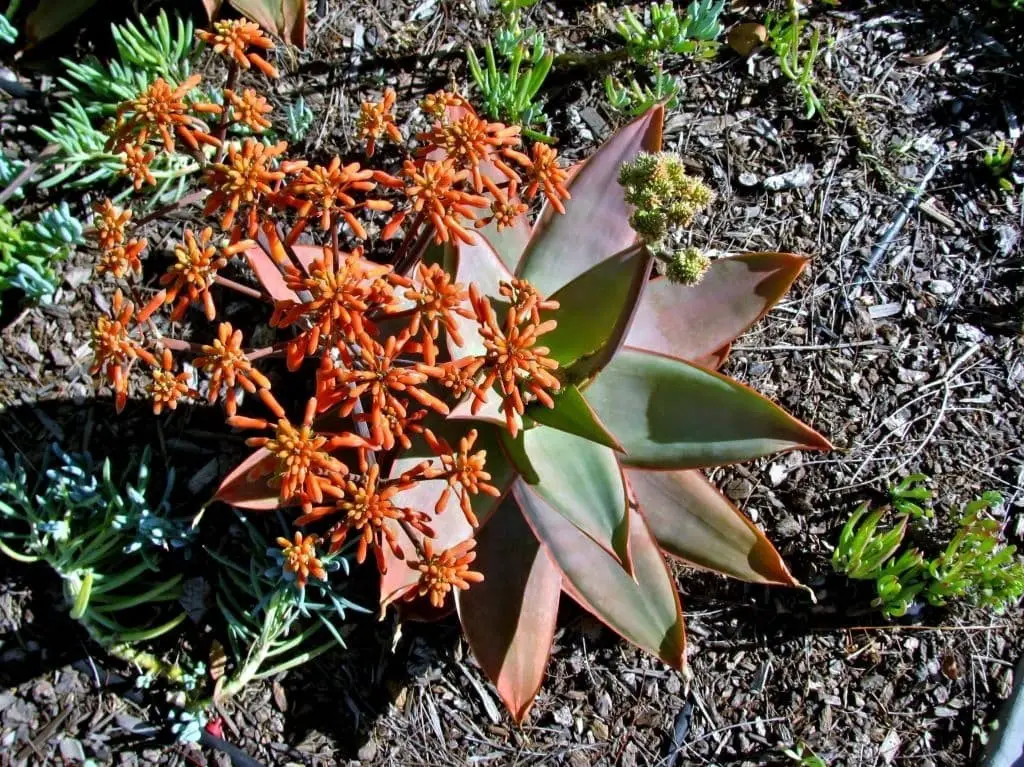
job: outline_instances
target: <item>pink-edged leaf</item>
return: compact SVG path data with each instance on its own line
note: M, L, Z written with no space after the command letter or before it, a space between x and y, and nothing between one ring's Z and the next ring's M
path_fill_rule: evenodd
M676 587L662 555L641 515L631 510L630 550L634 566L634 577L628 575L610 555L551 508L529 485L517 480L512 491L526 519L562 574L564 590L586 609L623 637L639 647L656 655L674 668L681 669L685 664L685 634L683 617Z
M570 433L620 452L624 449L613 434L606 428L574 384L563 387L554 397L555 407L550 409L538 402L528 407L528 415L536 422L549 427Z
M474 283L482 295L494 297L499 295L499 282L513 280L513 275L505 266L492 246L483 237L477 237L473 246L460 242L457 246L457 260L456 281L467 287ZM474 320L455 315L456 323L463 340L463 346L456 346L449 334L448 340L449 352L454 360L467 356L484 354L483 342L477 330L479 324Z
M396 506L405 507L430 513L432 517L431 526L436 534L432 544L438 552L462 542L473 535L473 529L466 519L453 492L440 515L434 515L433 510L446 486L445 480L428 480L419 482L412 488L397 494L393 500ZM471 498L472 508L481 525L487 524L517 474L505 457L495 430L481 424L473 451L486 451L486 469L491 475L490 483L500 491L498 498L481 492ZM390 527L396 534L406 559L402 561L385 548L385 561L389 571L381 576L381 609L404 596L419 581L419 573L408 566L407 561L418 559L416 545L400 525L391 522ZM421 440L416 440L410 450L394 462L389 476L397 477L432 455ZM444 422L438 425L430 425L436 434L455 446L468 429Z
M225 476L215 494L214 499L239 508L258 511L269 511L280 507L280 489L271 485L278 459L265 448L259 448Z
M727 344L712 353L689 361L699 366L712 370L718 370L727 359L731 349L731 344Z
M615 452L610 448L563 431L542 426L524 430L522 442L524 451L537 475L538 482L530 486L549 506L589 537L618 561L626 572L633 571L629 553L629 521L625 489Z
M229 0L230 4L237 10L257 23L266 30L276 34L286 41L301 48L305 48L306 38L306 17L307 5L306 0Z
M472 537L473 530L460 509L455 493L451 493L441 514L433 515L433 510L446 485L443 481L418 482L411 488L395 495L392 501L395 506L430 512L432 516L431 527L435 535L433 539L434 550L440 552ZM389 604L406 596L418 584L420 573L409 566L409 562L418 560L417 543L422 543L422 537L418 533L416 542L410 539L404 528L394 521L389 521L388 526L395 534L405 559L398 558L385 545L384 556L387 571L380 576L380 604L382 613ZM390 474L392 478L411 470L423 457L403 457L395 461Z
M278 266L262 248L257 246L246 250L245 254L250 266L262 286L275 301L286 301L299 302L298 295L287 286L281 271Z
M748 253L715 260L699 284L691 287L681 286L663 278L650 281L643 293L635 316L626 338L627 345L681 358L699 364L723 360L729 344L758 320L784 295L808 263L805 257L786 253Z
M661 150L664 109L660 104L621 129L596 151L567 186L573 198L565 203L566 215L560 215L550 209L545 212L535 226L529 243L517 270L518 275L530 281L542 295L550 295L597 264L635 243L637 238L628 221L630 213L623 191L617 180L621 163L634 159L640 152L656 152Z
M572 370L572 377L586 378L604 366L619 347L627 331L639 297L650 273L651 257L642 245L634 245L597 264L551 295L549 299L559 301L559 308L551 315L559 324L543 336L539 342L550 349L549 355L564 368L578 363Z
M509 497L477 534L476 560L471 568L485 575L484 581L456 594L456 602L462 627L474 655L493 684L517 725L524 720L541 685L552 645L561 590L561 575L546 552L542 549L515 502Z
M626 468L624 472L631 493L659 546L668 553L696 566L750 582L798 586L773 545L751 521L713 486L700 470L668 471L651 471Z
M627 454L622 458L624 465L642 468L679 469L711 467L748 460L778 452L799 449L825 450L831 447L825 438L749 388L723 375L697 367L683 360L626 346L584 391L584 396L606 426L621 442Z
M290 247L303 270L308 274L313 263L324 259L324 251L323 247L312 245L298 244Z

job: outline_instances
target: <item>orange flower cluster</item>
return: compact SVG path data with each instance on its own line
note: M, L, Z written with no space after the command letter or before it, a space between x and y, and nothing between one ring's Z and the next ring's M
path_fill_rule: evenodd
M122 209L114 205L109 198L92 206L95 213L93 236L102 252L95 271L99 274L109 274L118 279L123 279L128 273L141 274L141 254L149 244L145 239L127 239L126 228L132 216L131 211Z
M240 20L224 20L215 22L213 30L201 30L197 32L197 37L213 47L214 52L225 57L234 65L246 70L254 66L269 78L276 78L278 74L277 70L259 54L248 50L253 47L264 50L271 50L275 47L273 41L263 33L258 24L248 21Z
M149 367L146 389L157 413L201 397L211 404L221 401L230 427L261 432L246 440L257 452L237 481L267 486L280 506L298 509L296 524L317 530L279 539L283 571L294 575L298 587L327 575L317 547L333 552L352 539L360 562L372 555L381 571L403 559L419 582L412 592L441 608L453 591L483 580L472 568L474 539L442 549L435 538L434 521L455 500L468 525L478 527L479 497L503 495L487 469L487 453L475 428L454 434L435 425L459 404L476 413L495 396L513 436L528 403L552 404L558 366L538 340L556 324L542 315L559 307L519 279L501 284L498 295L484 296L475 284L460 284L446 265L419 260L430 241L475 243L475 230L492 224L500 229L524 223L530 201L542 194L557 211L568 198L567 175L549 146L522 147L519 128L486 121L459 95L442 91L427 97L421 106L437 123L417 135L422 148L390 172L334 157L322 165L288 157L286 142L270 143L256 137L225 138L232 123L258 134L271 127L269 104L256 89L235 84L241 71L277 72L258 52L274 47L252 22L229 21L198 35L233 64L221 105L199 103L192 95L198 75L176 86L157 80L142 96L121 106L110 135L137 190L155 181L150 165L157 151L174 152L179 139L203 168L203 186L209 190L201 215L216 218L217 226L187 227L159 283L163 288L139 313L119 292L93 331L94 372L112 384L119 410L125 405L130 370L138 358ZM168 305L171 322L185 321L193 304L212 322L218 315L214 292L230 289L268 304L269 327L283 335L279 342L257 349L244 348L242 331L222 321L205 344L160 336L166 324L147 322L159 305ZM98 270L124 282L137 297L145 239L130 239L132 213L107 200L96 206L93 236L100 250ZM356 131L370 157L382 141L402 143L394 112L397 95L389 87L380 102L362 105ZM382 212L381 240L403 232L391 266L366 259L363 247L374 235L371 219ZM313 392L293 393L288 383L259 371L261 359L310 383ZM239 413L243 391L270 413L265 418ZM301 420L290 419L285 404L305 401ZM178 369L172 352L190 354L193 368ZM211 131L201 116L219 113L220 123ZM413 448L429 457L416 463L405 460ZM320 237L319 251L298 241ZM456 354L469 341L479 354Z
M314 534L305 536L300 532L296 531L293 540L281 537L277 538L277 544L282 550L283 568L285 572L294 574L298 585L300 589L304 587L310 575L322 581L327 581L327 573L315 550L320 538Z
M402 136L395 122L393 111L397 95L392 87L385 90L381 103L367 102L362 103L356 125L359 136L365 143L366 156L370 157L374 155L377 142L384 138L399 145L402 141Z

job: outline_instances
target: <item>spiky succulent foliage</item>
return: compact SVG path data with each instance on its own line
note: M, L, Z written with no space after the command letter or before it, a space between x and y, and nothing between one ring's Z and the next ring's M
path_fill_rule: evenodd
M129 644L153 638L173 629L186 617L180 610L153 611L152 606L172 603L181 596L182 574L167 574L164 552L188 544L192 532L187 524L170 516L168 499L173 480L172 473L155 503L149 488L152 478L148 448L143 454L132 477L114 478L109 460L98 467L87 454L68 454L54 445L35 481L19 456L10 464L0 456L0 518L3 522L0 551L20 562L45 562L61 577L70 616L81 623L98 643L115 652ZM148 622L137 622L141 616L148 616Z
M70 98L61 100L49 128L33 128L41 137L57 147L58 151L47 159L48 175L38 186L45 189L65 184L75 188L110 183L125 172L125 158L119 148L111 146L108 135L101 130L105 122L115 117L117 106L136 99L156 81L161 79L173 87L188 80L198 45L191 22L176 17L173 24L162 9L151 23L127 21L110 26L117 52L115 57L105 62L92 55L80 62L62 58L67 74L58 80L71 94ZM152 160L151 170L158 183L151 192L154 203L163 203L180 198L185 192L187 177L199 169L194 159L183 153L161 153Z
M36 221L26 221L16 222L6 208L0 205L0 303L4 292L12 288L21 289L30 300L48 301L57 288L56 276L53 270L54 263L65 258L75 246L83 244L83 225L71 214L66 201L62 203L43 212Z
M750 253L715 259L695 285L650 278L654 256L634 231L627 189L617 182L624 165L661 150L663 110L658 106L614 136L567 181L571 200L549 206L531 227L524 206L500 220L479 221L481 236L440 238L425 257L469 290L473 311L442 312L447 343L393 382L434 410L419 426L432 430L425 439L414 435L403 450L380 447L388 429L375 392L383 387L364 367L401 354L392 337L387 347L342 365L325 360L317 389L329 396L321 410L347 403L340 414L365 424L360 397L374 410L373 429L343 439L358 450L362 485L344 478L330 457L303 451L324 466L315 476L273 469L298 439L280 425L276 438L251 440L260 449L226 478L216 497L237 507L264 510L293 504L300 480L332 504L302 517L314 524L326 513L349 515L330 531L363 533L380 566L382 606L428 594L437 613L454 603L473 652L517 722L525 717L539 689L551 647L560 597L567 594L629 641L680 669L686 664L683 614L666 556L755 583L797 585L779 555L762 533L708 481L701 470L795 449L828 449L828 440L750 389L716 372L733 340L777 302L806 265L804 257L781 253ZM279 267L269 258L249 253L265 287L283 295ZM470 371L446 389L425 381L427 371ZM502 178L489 160L479 164L484 177ZM495 493L466 491L475 476ZM432 394L451 395L462 397L451 410ZM410 567L401 552L419 552L420 567ZM239 417L232 423L264 427L267 421ZM483 457L468 452L486 447L486 474L480 474ZM340 379L354 388L331 394ZM446 477L454 491L440 491Z

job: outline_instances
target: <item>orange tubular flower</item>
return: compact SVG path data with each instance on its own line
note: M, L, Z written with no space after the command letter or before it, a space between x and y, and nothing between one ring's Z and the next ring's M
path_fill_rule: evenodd
M423 541L423 561L409 564L421 572L418 588L407 595L404 599L409 600L427 595L432 606L442 608L447 597L453 588L468 590L471 584L481 582L485 579L481 573L470 570L470 565L477 557L473 550L477 542L473 539L469 539L440 553L435 554L432 543L428 538Z
M326 581L328 577L327 573L317 555L316 547L320 539L314 535L303 536L301 532L296 531L292 540L282 537L276 539L277 545L282 548L283 562L283 572L295 574L297 584L300 589L304 588L310 575L322 581Z
M141 274L141 261L140 256L149 244L145 239L141 240L133 239L125 245L116 245L103 252L95 268L97 274L109 274L118 279L123 279L130 271L137 275Z
M224 94L231 107L231 117L237 123L244 125L256 133L260 133L271 127L271 123L265 116L273 110L265 98L252 89L247 87L240 95L229 89L224 89Z
M425 479L445 478L448 484L435 505L435 513L439 514L445 509L452 489L460 500L460 506L467 521L473 527L480 525L472 509L471 496L483 492L494 497L500 497L500 490L487 482L492 476L485 471L486 459L486 450L481 450L471 455L470 452L478 436L477 430L473 429L460 439L458 451L453 450L446 440L437 438L428 428L423 433L428 445L440 459L441 467L428 469L422 474Z
M539 312L557 310L560 304L556 301L543 299L532 284L525 279L515 278L508 282L499 283L499 294L509 300L517 312L522 316L529 315L531 322L537 325L541 323Z
M379 171L364 169L357 163L342 166L340 158L335 157L328 166L317 166L301 169L286 191L286 198L289 204L297 208L299 220L287 239L292 243L296 241L310 218L319 215L321 230L328 231L339 216L347 223L357 238L367 239L367 231L354 215L353 211L362 208L379 211L390 211L393 207L392 203L382 200L367 200L357 202L353 194L370 192L375 189L377 180L384 180L393 184L396 180Z
M492 195L493 199L491 203L490 215L476 221L476 227L480 228L494 222L498 231L514 226L517 220L528 211L528 206L516 197L518 184L514 179L510 181L507 190L500 188L489 179L485 178L483 182Z
M194 394L190 388L188 382L191 377L188 372L182 372L177 375L173 373L173 358L170 349L164 349L160 366L152 368L152 380L147 389L153 400L153 412L159 416L165 407L171 410L175 410L179 401Z
M453 160L446 159L439 162L425 161L419 166L408 159L404 164L402 174L409 182L404 191L412 203L412 209L418 213L424 213L435 227L435 243L440 244L448 241L454 236L468 244L474 244L473 236L460 223L459 218L473 220L477 217L473 208L486 208L491 204L487 198L458 190L457 186L469 177L470 170L457 170Z
M386 544L397 558L403 558L404 554L399 544L394 530L388 525L389 521L403 521L426 535L433 535L424 514L394 505L393 498L400 492L411 487L413 483L406 480L394 480L383 488L379 487L379 464L373 464L358 480L348 479L340 489L332 488L331 492L337 499L334 505L315 508L297 520L297 524L305 524L333 515L344 515L344 519L332 526L328 536L331 542L330 551L337 551L345 541L350 531L359 536L356 560L360 563L365 562L367 551L372 549L381 573L386 570L382 547Z
M144 184L156 185L157 181L151 171L150 166L155 156L155 151L151 150L147 151L142 147L132 142L121 147L121 151L124 155L124 168L121 173L131 178L136 191L140 190Z
M283 163L281 168L273 169L271 164L287 149L287 143L282 141L272 146L268 146L253 138L245 138L241 150L230 144L224 163L213 164L206 174L206 182L212 193L207 200L203 215L210 215L221 209L225 210L221 220L221 227L225 230L231 230L238 212L244 208L247 215L245 227L232 232L233 239L239 239L243 230L245 237L256 238L260 216L260 204L265 196L272 195L275 185L283 180L290 165Z
M235 415L226 419L230 426L247 429L274 429L274 437L253 437L246 440L248 446L267 449L277 460L277 474L276 481L280 481L280 499L283 504L300 502L306 515L311 513L313 503L323 503L325 489L333 486L348 474L348 467L329 453L342 448L371 447L361 436L348 433L330 435L317 433L312 426L316 410L316 398L308 400L302 424L297 427L287 419L285 411L267 389L262 389L259 396L278 419L273 427L268 420Z
M562 201L572 199L565 185L568 179L568 171L558 165L557 152L549 146L540 142L532 144L530 163L526 167L526 173L528 184L524 192L525 199L532 200L541 190L553 208L561 214L566 212Z
M456 166L471 173L474 189L479 195L484 187L480 166L481 162L490 161L509 179L518 181L519 175L500 158L499 152L503 153L520 144L519 126L506 126L501 123L492 123L482 120L469 109L455 121L440 121L429 131L416 136L427 145L419 152L423 158L436 149L444 150L446 158L453 160ZM512 152L510 156L520 161L529 159L520 153Z
M93 205L95 216L93 222L94 230L93 237L101 250L109 250L125 243L126 237L126 228L132 216L132 210L119 208L108 198Z
M436 119L441 120L446 119L446 110L451 107L461 107L472 108L466 100L459 94L443 90L439 90L434 93L427 96L422 100L421 105L422 110Z
M455 344L461 346L463 342L454 316L459 315L474 320L475 315L466 303L468 292L462 284L453 282L450 275L438 264L425 265L421 262L417 267L412 286L405 291L405 298L414 302L416 306L408 332L414 336L422 330L423 359L426 365L434 365L437 347L433 342L437 340L442 324Z
M468 356L457 360L450 361L435 367L419 366L421 370L436 380L454 399L460 399L467 393L472 393L475 400L482 402L486 400L486 392L477 385L477 375L485 363L485 357Z
M168 287L165 300L167 304L178 302L171 315L172 321L180 321L189 305L202 298L206 317L210 322L216 317L216 309L209 289L213 285L218 271L227 264L229 258L256 244L251 241L242 241L219 249L211 243L213 231L210 226L202 231L198 240L190 229L186 228L184 232L184 242L174 249L176 261L160 279L160 284Z
M196 74L187 79L174 89L162 78L155 80L142 95L119 106L117 113L117 124L110 142L112 146L122 148L129 144L144 146L152 133L157 132L167 153L175 152L174 132L193 150L199 150L201 144L219 146L220 142L208 133L202 121L190 114L189 110L205 113L221 113L222 107L214 104L196 103L189 106L184 103L184 96L201 82L201 75Z
M228 416L234 416L237 409L235 386L240 386L251 395L259 389L269 389L271 385L270 381L256 369L241 348L242 338L242 330L233 330L230 323L220 323L218 327L218 335L212 344L202 346L202 355L195 358L194 363L197 368L210 375L208 401L212 405L222 393L226 391L225 409Z
M503 328L499 326L495 312L489 301L471 284L470 299L476 313L486 353L482 369L486 376L479 388L486 391L497 381L503 396L502 408L510 434L515 437L518 431L514 416L524 414L525 406L521 387L547 407L552 408L554 404L549 392L560 390L560 381L550 372L558 368L558 363L548 356L549 348L535 346L539 336L555 328L557 324L553 319L539 324L532 322L531 311L519 308L515 304L509 308ZM481 398L475 397L473 411L477 413L484 403ZM554 302L547 301L549 308Z
M277 301L270 323L271 327L284 328L303 321L308 322L309 326L287 343L287 365L290 370L296 370L306 355L314 355L321 346L325 348L344 342L351 342L364 330L365 314L370 308L387 306L394 299L390 284L382 279L391 276L391 267L372 263L362 258L361 251L339 254L343 258L337 269L333 268L334 257L329 248L325 250L325 258L312 263L307 274L290 264L284 266L285 284L295 292L303 291L309 294L309 299L303 302Z
M254 66L267 76L273 78L278 76L278 71L257 53L247 52L249 46L271 51L275 47L273 41L263 33L257 23L240 20L223 20L214 23L213 30L199 30L196 34L199 39L212 46L214 51L232 61L243 69L247 70Z
M130 337L130 326L133 322L142 323L159 307L163 300L163 294L157 294L137 315L133 303L125 301L119 288L114 294L109 315L99 317L91 335L91 344L95 360L89 370L90 374L95 375L101 371L114 390L117 413L121 412L126 404L128 384L127 369L137 358L153 366L157 365L157 359L137 341Z
M364 395L370 397L369 420L371 440L386 450L393 449L396 436L390 431L383 411L391 409L403 418L408 414L397 395L408 396L423 406L447 416L449 409L444 402L418 387L428 381L428 375L412 367L401 367L396 363L410 337L407 329L398 337L390 336L383 345L364 333L357 338L358 352L350 366L338 367L325 363L318 372L319 407L322 412L337 404L342 418L351 414Z
M400 144L404 140L396 124L393 109L396 99L396 94L393 88L389 87L385 90L381 103L363 102L360 107L360 114L356 122L359 138L365 141L365 149L367 157L371 157L375 154L376 142L385 137L393 143Z

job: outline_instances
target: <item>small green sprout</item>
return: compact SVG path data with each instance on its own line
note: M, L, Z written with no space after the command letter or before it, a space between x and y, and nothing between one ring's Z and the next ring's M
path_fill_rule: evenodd
M895 526L885 530L879 529L880 522L889 511L888 507L871 511L866 501L856 509L844 526L833 555L833 568L851 578L876 581L877 598L871 603L887 617L900 617L906 614L919 597L934 606L944 606L952 599L966 599L976 605L1001 611L1024 595L1024 562L1015 556L1017 547L1003 545L999 521L982 515L1003 500L997 493L987 492L964 508L956 535L938 556L930 560L916 549L899 550L904 538L909 520L931 516L931 509L924 509L915 502L930 500L931 493L919 485L927 479L919 474L908 477L890 489L896 518Z
M489 40L485 44L483 66L470 45L466 47L467 62L474 81L481 93L484 112L492 119L522 126L523 134L533 139L549 142L554 140L533 128L545 124L547 120L542 104L535 100L552 66L554 54L545 50L543 35L536 33L529 44L521 35L514 35L517 39L512 43L506 40L500 44L504 66L499 68L494 47Z
M718 47L716 41L723 31L723 26L719 20L725 6L725 0L694 0L681 18L673 3L667 0L663 4L653 3L648 10L650 22L647 26L628 8L624 10L622 20L617 23L616 28L625 41L627 50L631 58L639 64L651 66L661 54L676 54L706 58L714 55Z
M640 85L636 78L632 78L628 84L624 84L612 75L607 75L604 82L606 95L609 105L615 110L637 116L645 112L658 103L664 103L668 109L676 105L678 94L682 87L681 80L664 72L660 64L654 67L651 78L652 85Z
M286 114L287 128L286 133L290 142L299 143L306 137L315 120L314 114L300 94L296 100L287 105Z
M695 247L688 247L673 254L665 270L665 276L670 280L678 284L689 286L698 284L712 264L710 258Z
M1008 176L1014 162L1014 147L1001 140L995 148L987 150L982 161L996 180L997 178L1000 189L1011 194L1014 189L1014 181Z
M638 116L660 102L674 107L678 93L682 87L682 81L665 70L665 56L680 55L701 59L711 58L718 49L717 39L724 29L719 19L724 7L724 0L694 0L682 16L677 12L672 2L654 3L639 17L627 8L616 27L625 44L625 53L643 74L639 79L635 74L624 83L610 74L605 78L605 89L608 102L613 109ZM641 84L641 79L649 79L651 84Z
M817 115L827 124L831 124L825 109L816 89L815 70L822 42L820 30L812 26L806 50L801 50L801 40L808 23L799 19L795 3L791 1L788 13L769 13L766 19L767 43L776 55L783 75L794 84L803 99L805 107L805 117L809 119Z
M934 512L929 503L932 497L931 491L923 485L929 480L925 474L917 473L908 476L895 485L889 488L892 507L900 514L905 514L912 519L917 520L924 518L930 519L934 516ZM923 507L919 502L925 503Z
M108 460L98 469L87 455L67 454L54 445L36 483L31 483L20 456L11 464L0 457L0 517L4 522L0 540L0 551L18 562L45 562L61 577L70 617L80 622L99 645L122 657L138 658L129 645L153 639L170 631L185 619L185 613L174 610L169 620L166 611L153 612L148 624L129 623L141 607L175 603L182 594L182 574L169 575L164 555L179 541L185 546L193 533L186 523L170 518L168 498L174 475L169 476L160 500L155 504L148 500L151 475L148 449L142 455L134 481L126 476L115 482Z
M783 754L794 762L804 767L828 767L827 762L810 748L807 744L801 741L793 748L783 749Z

